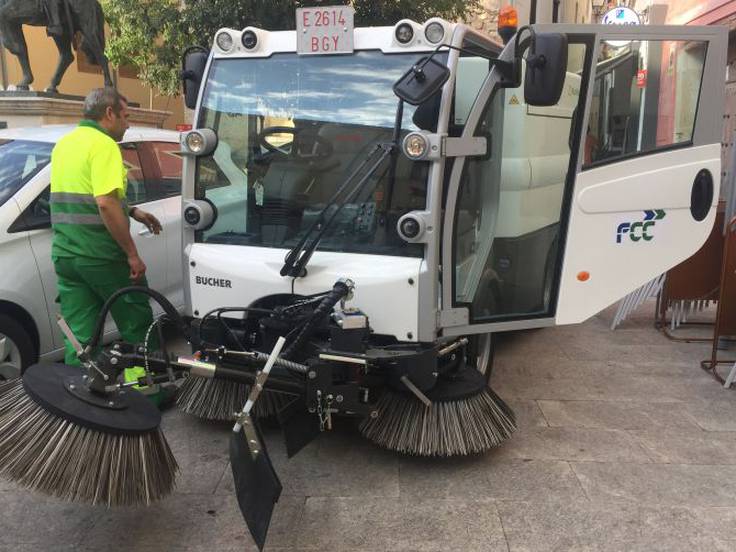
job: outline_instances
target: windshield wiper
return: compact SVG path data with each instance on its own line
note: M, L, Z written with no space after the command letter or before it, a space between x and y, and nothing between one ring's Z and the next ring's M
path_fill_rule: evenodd
M393 142L377 144L367 157L361 163L356 169L340 186L317 216L315 220L305 234L286 256L285 262L280 271L281 276L302 277L306 275L306 266L322 238L343 207L359 194L366 184L374 175L385 160L397 150L397 140ZM363 170L376 156L380 152L377 159L368 170L345 196L343 201L327 216L328 211L335 205L348 187ZM317 232L313 239L306 245L310 237L316 230Z

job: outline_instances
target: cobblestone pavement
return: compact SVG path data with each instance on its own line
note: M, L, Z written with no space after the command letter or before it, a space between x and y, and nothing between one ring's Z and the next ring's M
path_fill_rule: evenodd
M507 444L485 455L465 459L435 460L408 458L379 449L362 439L351 424L343 423L288 461L277 430L266 431L272 457L285 489L273 519L266 550L399 551L543 551L560 550L653 551L736 550L736 477L736 397L699 368L699 361L709 356L710 345L672 342L652 327L652 309L649 305L613 333L609 329L613 308L581 325L507 334L500 339L491 386L515 408L521 428ZM175 494L151 508L105 510L63 503L23 492L11 484L1 483L0 551L175 551L255 551L237 509L227 455L228 426L202 422L171 410L165 414L163 428L182 469Z

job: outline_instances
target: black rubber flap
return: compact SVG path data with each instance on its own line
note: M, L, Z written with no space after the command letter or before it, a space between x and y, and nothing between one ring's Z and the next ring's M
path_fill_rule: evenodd
M293 457L303 448L310 443L321 434L319 420L317 416L308 412L304 399L299 396L276 413L282 429L285 441L288 458Z
M259 550L263 550L274 507L280 496L283 487L274 469L267 451L258 424L254 421L253 425L258 438L258 454L254 457L251 453L244 432L232 433L230 441L230 458L238 503L242 514L253 538Z
M433 402L449 402L461 400L477 395L486 389L487 385L485 380L485 376L473 368L467 367L456 374L441 376L434 387L424 394Z
M25 391L41 408L59 417L87 428L107 433L122 434L139 434L153 431L160 425L161 419L160 413L150 400L137 391L130 389L111 395L118 399L123 399L127 404L127 408L119 409L102 408L81 400L68 391L64 386L64 378L81 375L81 369L63 364L51 363L39 363L30 367L24 372L22 379Z

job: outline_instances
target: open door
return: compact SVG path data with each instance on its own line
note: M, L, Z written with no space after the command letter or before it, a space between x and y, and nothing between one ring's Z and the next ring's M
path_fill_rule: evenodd
M442 330L445 335L483 333L583 321L693 254L704 243L714 222L720 179L720 150L727 30L713 27L636 26L535 26L537 32L562 32L568 36L568 67L562 95L556 106L538 107L525 104L523 87L502 89L497 71L491 71L468 116L463 136L491 136L491 155L486 158L457 158L449 174L442 237L442 265L452 269L442 271ZM509 46L500 57L510 59L514 55Z

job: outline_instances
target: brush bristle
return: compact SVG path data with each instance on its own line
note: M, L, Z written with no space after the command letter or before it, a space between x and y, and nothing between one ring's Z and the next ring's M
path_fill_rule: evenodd
M177 400L177 406L186 413L205 420L232 421L236 413L242 411L251 389L248 385L230 381L206 378L191 375L182 383ZM258 418L273 416L282 408L292 400L291 396L280 393L268 391L263 391L255 402L253 414Z
M406 454L422 456L446 456L467 455L482 452L498 445L508 438L516 429L514 412L491 390L486 389L473 396L456 401L436 402L429 407L411 395L396 392L386 389L377 403L378 417L365 419L360 426L360 431L368 439L385 448Z
M177 463L160 429L137 435L121 435L92 430L65 420L44 410L26 394L21 379L0 384L0 474L28 488L70 501L113 506L131 506L146 505L170 493L174 488Z

